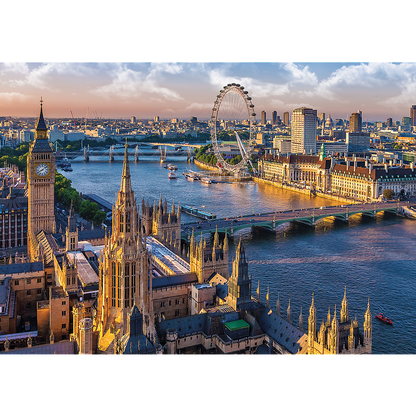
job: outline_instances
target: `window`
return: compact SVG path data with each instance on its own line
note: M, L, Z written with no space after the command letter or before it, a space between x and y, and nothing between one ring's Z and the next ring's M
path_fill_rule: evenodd
M70 284L70 278L67 278L67 286L71 285Z
M62 329L65 329L66 327L66 323L62 324Z
M62 305L66 305L66 301L62 301Z
M62 316L66 316L66 311L62 311Z
M15 280L15 284L16 286L19 285L19 280Z
M31 302L29 302L31 301L27 302L27 307L26 305L27 309L31 309Z
M41 278L37 278L37 283L41 283Z
M42 289L38 288L40 289L37 289L37 295L41 294L42 293Z
M171 300L169 300L169 306L171 306Z
M27 290L27 296L30 296L31 294L31 290Z
M161 307L165 307L165 302L161 302Z
M27 280L27 284L31 284L31 280L29 277Z
M177 306L180 302L180 300L178 299L177 300L176 298L175 303Z
M180 315L180 311L179 310L175 310L175 317L181 316Z

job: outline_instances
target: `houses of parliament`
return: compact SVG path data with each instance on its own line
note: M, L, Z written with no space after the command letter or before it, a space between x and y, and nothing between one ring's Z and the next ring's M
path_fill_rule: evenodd
M141 200L141 209L132 187L126 143L120 186L112 213L112 226L107 229L78 230L72 206L69 212L66 230L56 230L54 193L55 175L55 156L50 144L41 101L40 112L27 158L27 252L0 266L0 354L370 354L372 349L372 322L369 302L361 330L358 320L350 318L346 290L342 300L339 316L336 308L319 324L313 294L305 329L302 315L293 320L290 304L285 314L281 313L279 299L274 308L270 305L269 293L262 295L259 286L254 294L245 251L241 241L237 242L235 252L230 252L227 235L223 236L216 232L211 241L193 233L189 241L181 241L181 210L179 205L168 207L162 196L156 204Z

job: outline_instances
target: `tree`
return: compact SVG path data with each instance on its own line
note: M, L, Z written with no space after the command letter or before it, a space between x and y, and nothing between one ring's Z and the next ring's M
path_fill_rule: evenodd
M395 195L394 191L391 189L386 189L383 191L383 195L386 200L388 200L392 199Z

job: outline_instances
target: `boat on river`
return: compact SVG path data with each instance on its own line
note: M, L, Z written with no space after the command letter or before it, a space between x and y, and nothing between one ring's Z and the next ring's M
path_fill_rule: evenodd
M167 167L167 169L172 170L177 170L178 168L177 166L172 164L168 164Z
M212 180L208 177L202 177L201 180L201 182L207 184L211 184L212 182Z
M391 325L393 325L393 321L392 320L388 318L380 312L379 314L375 316L376 318L385 323Z
M172 171L168 173L168 178L171 179L177 179L177 175Z

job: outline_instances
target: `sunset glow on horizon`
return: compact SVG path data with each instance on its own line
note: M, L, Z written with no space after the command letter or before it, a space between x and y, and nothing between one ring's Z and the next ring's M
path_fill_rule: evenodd
M109 118L152 118L157 115L164 119L176 118L189 119L192 115L204 120L209 118L217 94L227 83L238 83L244 86L252 98L258 117L263 109L270 120L272 111L277 111L278 115L302 106L310 107L334 118L347 118L354 112L362 110L364 120L383 121L390 117L396 121L408 115L410 107L416 103L416 63L37 63L1 63L0 68L0 116L23 117L37 117L39 110L39 100L43 97L45 118L72 118L71 111L76 119Z

